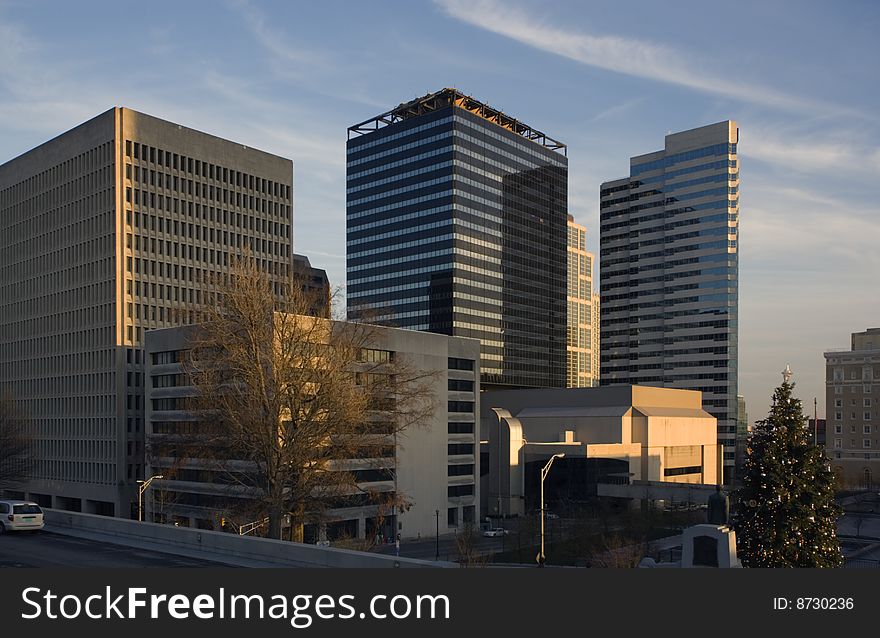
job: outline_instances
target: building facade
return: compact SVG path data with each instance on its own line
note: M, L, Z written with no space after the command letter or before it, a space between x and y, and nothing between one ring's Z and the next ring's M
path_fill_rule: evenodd
M453 89L444 89L398 107L349 129L347 147L347 300L350 318L371 310L380 322L405 328L480 339L482 344L481 375L484 386L564 387L566 383L566 288L567 159L564 145L489 106Z
M880 328L872 328L863 332L852 333L850 351L831 351L824 353L826 364L826 451L838 480L840 487L852 489L874 489L880 481L880 373Z
M376 328L370 344L369 360L405 360L410 369L428 374L430 398L437 407L425 422L411 426L396 435L396 443L387 459L351 459L350 468L358 475L362 501L327 511L326 526L330 541L340 537L362 538L379 533L390 539L398 532L404 539L433 536L438 526L443 534L477 521L479 458L476 452L476 419L480 398L479 364L480 344L475 340L390 328ZM149 331L146 336L146 423L148 440L147 475L163 475L148 492L145 519L207 529L220 529L221 523L234 509L231 500L255 498L252 494L235 492L224 478L229 472L217 472L211 459L167 457L162 451L202 419L197 411L187 410L187 399L195 394L183 367L194 326ZM406 511L388 510L364 497L367 492L396 495L411 505ZM306 527L306 540L315 540L319 535L313 524Z
M306 299L312 302L312 306L309 311L311 315L329 318L331 314L331 303L332 293L329 280L326 271L312 266L307 255L293 254L292 264L294 280L300 284L301 290Z
M546 489L558 499L584 502L604 495L602 486L619 486L617 493L627 494L635 483L671 483L693 485L716 484L720 477L720 447L717 442L716 419L703 409L699 392L655 387L619 386L594 388L491 391L481 397L480 423L490 462L482 471L481 510L485 516L496 517L500 509L502 516L522 515L539 506L538 496L540 469L553 454L566 455L557 460Z
M586 250L586 228L574 222L573 216L569 216L568 221L567 326L567 387L590 387L597 386L599 381L598 354L599 336L598 297L593 290L593 271L594 255Z
M137 498L136 481L144 477L144 331L192 322L207 299L209 283L227 271L231 260L247 247L279 291L290 273L292 238L292 161L124 108L114 108L0 166L0 387L14 398L26 417L37 448L33 477L19 492L43 506L128 517Z
M601 185L600 283L602 308L601 329L601 385L634 384L701 390L705 409L717 418L719 442L724 445L725 483L733 479L737 425L737 379L739 168L737 156L738 128L733 120L665 136L665 149L631 158L630 177L607 182Z

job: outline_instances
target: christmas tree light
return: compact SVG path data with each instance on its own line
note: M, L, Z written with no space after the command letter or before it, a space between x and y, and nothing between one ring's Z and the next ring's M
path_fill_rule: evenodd
M842 511L834 501L834 477L822 450L811 442L805 423L801 402L792 396L791 372L787 367L783 384L775 390L771 409L767 419L758 422L748 442L742 489L737 496L739 504L736 527L739 559L745 567L837 567L844 563L836 533L836 522Z

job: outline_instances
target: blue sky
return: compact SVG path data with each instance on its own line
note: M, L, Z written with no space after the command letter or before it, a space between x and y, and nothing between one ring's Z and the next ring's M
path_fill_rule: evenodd
M569 144L570 212L587 227L590 246L597 253L599 183L628 174L628 157L662 148L664 134L727 119L739 121L741 166L740 392L746 394L751 420L763 417L780 371L790 362L806 405L817 395L824 414L824 349L848 346L850 332L880 325L880 206L876 192L880 170L880 39L880 4L873 2L686 2L546 2L479 0L439 0L435 2L163 2L21 2L0 0L0 163L115 105L123 105L293 159L295 163L295 249L328 270L333 285L344 285L345 226L344 149L346 128L405 101L445 86L456 87Z

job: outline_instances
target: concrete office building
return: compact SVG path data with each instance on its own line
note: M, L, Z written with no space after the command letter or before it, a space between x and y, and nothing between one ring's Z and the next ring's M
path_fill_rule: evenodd
M625 496L627 486L641 481L697 485L715 484L719 481L721 449L717 442L716 418L702 409L700 392L641 386L617 386L593 388L494 391L482 394L480 411L481 438L487 442L488 466L482 469L481 510L485 516L498 517L499 505L503 516L521 515L540 506L538 497L540 469L553 454L564 453L556 462L544 488L555 500L586 501L601 496L603 485L622 486L616 491Z
M329 318L331 313L331 287L326 271L312 266L307 256L297 254L293 254L293 271L295 279L301 283L301 289L307 299L314 302L309 314Z
M136 481L144 476L143 342L145 330L195 321L210 281L228 270L230 261L247 246L279 291L290 271L292 239L292 161L124 108L114 108L0 166L0 389L10 392L26 416L36 444L36 465L32 478L19 492L48 507L128 517L137 498Z
M734 121L726 121L666 136L664 150L630 158L630 176L601 185L600 283L602 308L601 329L601 385L634 384L701 390L705 408L718 419L718 441L724 445L725 483L733 477L737 423L737 378L739 171L737 155L738 127Z
M599 339L598 296L593 291L593 269L594 255L586 250L586 228L574 222L573 217L569 215L568 224L567 322L567 353L568 357L567 380L567 387L590 387L597 386L599 381L598 352Z
M850 350L833 350L824 353L826 364L826 451L841 487L855 489L875 489L880 480L880 404L880 328L872 328L862 332L852 333Z
M362 493L359 503L329 511L326 518L330 540L342 536L360 538L380 532L391 538L396 531L405 539L434 536L438 522L434 513L440 511L440 533L447 533L476 520L478 460L476 453L475 415L479 409L480 393L478 367L480 347L476 340L391 328L377 328L371 344L369 361L403 359L411 369L436 373L429 381L431 397L437 407L427 421L407 428L397 435L393 455L377 464L376 460L354 459L351 466L359 474L361 488L379 493L397 493L412 505L406 512L382 511ZM211 460L162 457L163 441L173 441L176 434L187 433L200 414L186 410L186 399L194 394L182 367L193 326L153 330L146 334L147 375L146 392L147 438L151 442L147 473L166 477L156 481L149 492L146 506L147 520L218 530L221 517L228 516L228 504L236 495L223 480L209 480ZM306 526L306 538L313 541L318 534L313 526Z
M508 115L454 89L445 89L399 106L349 129L347 147L347 296L350 317L359 315L365 306L379 312L379 321L406 328L481 339L481 376L484 386L531 387L564 387L566 383L566 265L567 159L564 145Z

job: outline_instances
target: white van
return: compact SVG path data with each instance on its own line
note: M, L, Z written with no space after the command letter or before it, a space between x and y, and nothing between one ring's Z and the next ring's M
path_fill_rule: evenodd
M39 505L33 502L12 500L0 500L0 535L7 531L32 530L41 530L44 526L44 515L42 510Z

